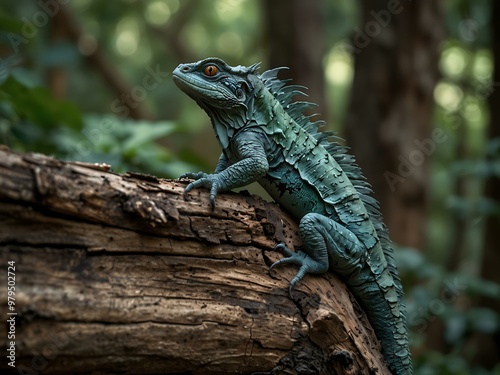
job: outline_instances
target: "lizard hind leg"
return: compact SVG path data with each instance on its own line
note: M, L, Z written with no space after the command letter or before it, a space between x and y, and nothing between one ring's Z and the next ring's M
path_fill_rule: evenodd
M274 263L271 267L272 268L280 264L292 264L299 265L300 269L290 283L290 289L308 273L321 274L327 271L331 265L341 276L348 276L359 265L360 259L366 251L365 248L353 232L337 222L325 216L315 213L309 213L302 218L299 225L299 235L304 247L303 251L294 252L289 249L283 244L277 245L275 249L283 251L286 257Z
M294 264L300 266L299 270L295 276L291 281L289 287L290 294L295 284L301 280L307 273L321 274L327 271L329 267L328 247L325 236L325 229L323 220L332 221L321 215L315 213L311 213L304 216L301 220L299 226L299 235L305 247L304 251L293 252L283 244L279 244L274 248L281 251L285 254L286 258L281 259L271 265L270 269L281 264Z

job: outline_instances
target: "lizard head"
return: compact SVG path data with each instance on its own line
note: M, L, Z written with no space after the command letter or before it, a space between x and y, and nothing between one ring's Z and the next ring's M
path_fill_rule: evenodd
M254 79L259 64L255 64L249 67L240 66L232 67L226 64L223 60L216 58L209 58L193 63L181 64L173 71L173 79L176 85L184 92L197 102L202 107L212 109L247 109L247 103L252 96L254 88Z

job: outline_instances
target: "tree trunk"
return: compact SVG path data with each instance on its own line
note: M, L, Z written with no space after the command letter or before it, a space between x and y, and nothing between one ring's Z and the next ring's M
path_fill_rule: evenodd
M331 105L326 105L323 70L323 58L325 53L324 32L324 16L325 12L323 0L313 0L309 1L297 0L262 0L262 6L265 13L266 33L269 44L268 48L269 54L268 58L269 66L273 68L283 66L290 67L289 73L295 84L303 85L307 87L308 100L319 105L319 110L323 118L327 118L326 110L331 110ZM317 112L312 110L311 114Z
M183 199L184 182L160 180L152 176L133 174L119 175L109 172L107 166L61 161L39 154L19 154L0 148L0 238L3 285L16 286L8 294L6 286L0 289L3 317L10 320L1 334L3 351L14 356L2 361L0 368L14 373L75 374L89 373L182 374L245 374L275 370L274 374L314 373L325 374L389 374L380 353L380 347L364 315L343 284L331 273L318 277L309 277L296 288L293 301L288 295L288 283L298 270L286 266L270 273L269 265L281 256L271 250L281 240L291 246L297 245L296 224L275 205L248 195L231 193L219 194L214 212L210 209L207 190L196 190ZM17 370L9 366L14 360Z
M485 234L481 268L481 277L486 280L500 284L500 275L498 271L498 266L500 263L500 218L498 209L500 206L500 180L498 176L493 175L487 180L485 190L485 195L496 207L487 219L485 223ZM477 333L473 343L478 343L474 348L480 348L476 353L474 360L476 363L491 369L498 365L498 349L500 346L500 333L498 329L493 334ZM500 3L492 1L491 4L491 18L493 55L494 71L493 82L496 83L500 82L500 24L494 21L500 14ZM488 130L488 140L496 139L500 141L500 91L496 87L488 98L490 114L490 120ZM480 306L491 309L496 312L500 312L500 301L498 298L482 297L479 302ZM498 154L495 155L498 161Z
M444 36L444 23L440 1L428 0L405 2L362 0L362 23L354 31L352 50L355 56L355 74L345 128L348 143L371 184L378 199L393 241L398 244L422 249L425 243L424 224L428 194L427 188L429 159L438 143L442 140L439 133L432 133L433 91L438 78L439 45Z

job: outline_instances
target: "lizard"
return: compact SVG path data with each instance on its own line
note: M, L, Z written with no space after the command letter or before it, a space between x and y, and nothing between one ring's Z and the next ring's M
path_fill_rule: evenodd
M352 156L331 131L320 131L325 122L302 113L316 105L305 101L292 101L293 96L304 95L303 87L278 78L278 74L284 67L274 68L258 74L260 63L249 66L231 66L218 58L208 58L196 62L177 65L172 75L174 83L208 114L222 152L213 173L197 172L185 173L179 177L193 179L184 189L185 195L195 188L205 187L210 189L210 202L213 209L218 191L227 191L257 181L269 193L272 198L299 222L298 233L304 248L296 252L279 243L276 248L286 256L271 265L271 269L282 264L293 264L300 267L289 285L290 297L293 287L307 274L322 274L330 269L342 278L365 312L381 344L382 352L392 374L406 375L412 372L402 286L395 263L390 239L372 190Z

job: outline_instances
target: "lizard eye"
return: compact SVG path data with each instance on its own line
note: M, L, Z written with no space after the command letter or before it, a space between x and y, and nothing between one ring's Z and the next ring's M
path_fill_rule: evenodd
M204 68L204 74L208 76L213 76L217 74L219 70L215 65L209 65Z

